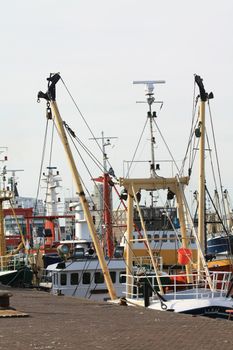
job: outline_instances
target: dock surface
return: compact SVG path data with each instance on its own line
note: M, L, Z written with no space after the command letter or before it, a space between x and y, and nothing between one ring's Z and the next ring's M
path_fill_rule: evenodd
M27 289L8 289L13 295L10 299L10 306L20 312L28 314L28 317L0 317L0 350L23 349L21 350L36 349L75 349L79 350L96 349L120 350L125 349L143 350L152 349L187 349L204 350L233 349L233 321L200 317L149 310L141 307L123 306L102 302L94 302L82 299L62 296L54 296L42 291Z

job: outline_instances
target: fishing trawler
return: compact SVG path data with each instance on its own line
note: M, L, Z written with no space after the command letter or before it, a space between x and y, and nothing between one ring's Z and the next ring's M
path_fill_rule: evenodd
M57 248L60 261L47 266L44 275L39 284L40 288L49 290L56 295L63 295L79 297L95 300L104 300L108 299L108 290L106 286L101 268L93 246L93 242L80 203L76 203L75 208L75 239L71 240L63 240ZM108 269L118 297L123 296L125 278L121 276L125 273L125 263L118 251L114 251L111 258L107 258Z
M128 195L128 213L127 240L128 244L126 266L126 298L130 304L143 305L155 310L162 310L214 317L229 318L229 314L233 312L232 285L232 273L227 271L209 271L207 263L204 254L204 243L205 221L204 217L205 167L204 158L205 146L205 104L214 95L206 93L202 80L199 76L195 76L195 81L198 86L200 91L199 122L199 161L200 165L199 172L199 196L198 219L198 230L196 231L184 194L184 186L188 184L190 178L183 178L177 175L176 178L163 178L156 176L146 179L120 179L121 184L127 189ZM135 276L131 273L132 259L132 253L130 245L133 237L133 199L136 203L138 212L140 216L141 222L144 232L144 239L147 243L150 251L147 233L136 194L139 190L144 189L150 190L155 189L169 189L173 192L176 197L178 206L183 248L178 252L185 267L185 273L179 274L163 274L159 273L154 263L155 276ZM187 237L187 230L186 221L196 241L197 249L197 260L194 265ZM151 113L152 96L153 89L148 92L148 102L150 109L149 113ZM151 258L153 262L153 254L150 252Z
M152 105L156 103L160 104L160 110L163 103L162 101L156 101L153 93L154 85L166 83L163 81L135 81L134 84L141 84L145 85L145 89L146 97L149 108L147 115L147 123L149 124L150 138L150 152L151 156L149 161L151 178L158 180L158 188L155 183L140 188L141 183L136 186L136 195L139 202L140 214L135 204L133 210L133 233L131 239L130 245L132 252L132 256L139 259L143 256L149 256L148 244L150 247L151 251L155 258L160 258L164 268L169 269L173 267L183 268L179 265L177 250L182 247L182 235L180 221L180 214L182 221L182 216L174 202L175 194L172 187L177 186L175 178L170 178L168 183L162 181L165 179L157 174L160 169L160 165L155 158L155 146L157 143L155 139L155 131L157 112L152 111ZM197 252L196 243L191 230L186 228L187 240L186 244L189 245L190 253L195 259ZM120 182L121 186L127 185L121 193L121 198L127 201L128 195L128 183L125 179L124 182ZM160 197L158 193L161 188L166 189L167 193L163 198L163 205L157 203L156 197ZM127 232L125 232L120 242L120 246L126 248L128 243ZM140 201L143 195L149 197L150 205L142 205ZM145 244L144 229L147 233L148 242ZM134 161L131 161L128 168L127 177L129 176L129 171ZM188 183L188 177L184 179L186 186ZM142 226L140 216L143 218L144 226ZM171 162L174 166L174 158Z

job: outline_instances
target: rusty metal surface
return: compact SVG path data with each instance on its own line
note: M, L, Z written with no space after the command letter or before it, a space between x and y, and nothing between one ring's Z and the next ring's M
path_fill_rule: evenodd
M25 318L0 318L0 350L11 349L86 349L109 349L113 350L126 349L170 349L221 350L233 348L233 322L226 320L218 320L164 312L154 311L138 307L113 305L108 303L93 302L76 298L50 295L44 292L26 289L19 290L9 289L14 294L11 298L11 306L29 315Z

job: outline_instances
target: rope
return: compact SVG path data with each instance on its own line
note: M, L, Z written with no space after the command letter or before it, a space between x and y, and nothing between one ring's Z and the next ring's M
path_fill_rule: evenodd
M43 146L42 153L40 169L40 173L39 174L37 190L36 197L34 216L36 215L37 207L38 203L38 199L40 186L41 177L43 166L44 159L45 155L46 143L47 138L48 124L48 118L46 121L46 126L45 130Z
M138 150L141 140L145 130L146 126L148 122L148 119L146 119L146 121L144 125L143 129L138 142L134 153L130 164L127 172L126 177L127 178L129 177L129 173L131 169L133 163L136 156L136 154Z
M92 179L93 177L88 167L86 162L84 160L80 152L76 146L74 140L72 133L71 134L70 129L68 129L68 134L75 148L85 167L87 172ZM94 202L91 195L89 191L85 185L81 177L80 175L80 177L81 181L85 189L89 196L90 200L94 206ZM106 202L104 200L103 196L98 187L95 181L94 184L96 188L99 193L104 204L106 207ZM109 208L108 206L107 209L110 213L111 209L110 206ZM114 243L113 238L112 236L112 243ZM87 152L87 150L86 146L84 150L86 150ZM101 214L99 214L100 219L101 218ZM76 138L75 139L76 141Z
M165 140L161 132L159 127L158 126L158 125L154 119L154 124L155 124L158 131L166 147L173 162L174 163L177 170L179 173L179 169L175 160L168 146L168 145Z
M81 117L89 131L96 143L101 152L101 153L104 157L103 151L99 143L90 127L87 122L83 114L77 104L74 98L68 88L64 81L61 76L61 78L60 78L67 92L75 106ZM111 165L108 159L107 158L107 162L111 168Z
M193 100L192 117L191 127L190 130L190 134L187 147L184 158L182 164L182 165L179 173L180 177L184 170L185 162L187 158L188 150L189 152L189 168L191 172L191 163L190 165L191 159L192 149L191 144L193 137L195 127L194 126L194 118L196 113L196 109L198 100L195 96L196 94L196 87L195 78L194 80L193 96Z
M87 154L93 161L100 170L102 172L104 171L103 166L101 163L94 155L84 144L75 134L68 125L64 121L63 123L74 145L73 139L75 139ZM76 151L77 149L75 145Z
M209 153L210 157L211 167L213 178L214 184L217 191L217 183L215 174L214 169L213 159L212 157L211 150ZM209 151L210 149L210 144L207 132L206 133L206 138Z
M213 120L211 111L209 101L208 99L208 104L210 119L212 132L214 144L215 153L216 157L217 166L219 181L220 188L221 192L223 207L225 218L226 216L226 210L225 203L223 199L223 188L221 176L220 172L220 168L218 154L217 150L216 141L213 125Z
M49 167L51 167L52 162L52 158L53 144L54 136L54 132L55 124L53 119L53 122L52 133L50 147L49 162ZM47 206L47 202L48 192L49 194L48 188L49 184L47 180L46 189L45 199L45 203ZM46 209L45 210L46 212Z

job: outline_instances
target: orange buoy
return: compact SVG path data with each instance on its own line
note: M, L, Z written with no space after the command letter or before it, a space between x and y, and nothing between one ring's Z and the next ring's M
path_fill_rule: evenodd
M192 252L191 249L185 248L181 248L177 250L178 254L178 263L181 265L187 265L189 263L192 256Z

